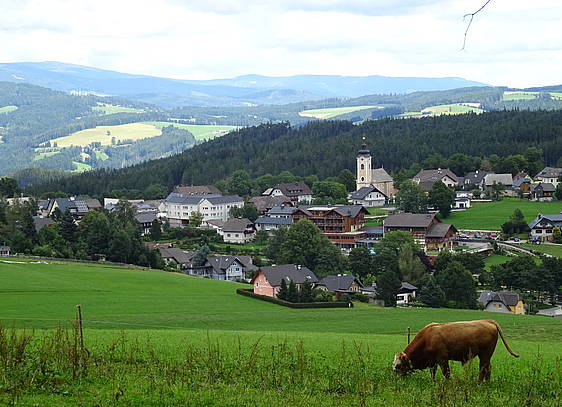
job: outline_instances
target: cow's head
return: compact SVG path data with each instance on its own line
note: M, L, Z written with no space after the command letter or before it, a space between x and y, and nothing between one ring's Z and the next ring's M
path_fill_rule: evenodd
M403 352L396 354L395 355L393 363L393 371L398 374L402 375L406 375L412 372L413 368L410 360L407 355Z

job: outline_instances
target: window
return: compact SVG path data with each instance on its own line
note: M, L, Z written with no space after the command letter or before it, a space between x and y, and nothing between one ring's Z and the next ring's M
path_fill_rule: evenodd
M365 168L364 164L361 164L361 170L364 170Z
M538 229L534 231L536 232L534 233L538 234L542 234L542 230L540 229Z
M552 234L552 229L547 229L545 233L550 234Z
M364 177L361 177L361 181L364 181Z
M227 234L227 237L231 237L231 234Z

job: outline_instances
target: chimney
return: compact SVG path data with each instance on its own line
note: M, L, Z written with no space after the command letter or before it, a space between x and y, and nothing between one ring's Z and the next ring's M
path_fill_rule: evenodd
M295 266L297 267L296 268L299 270L300 270L302 266L299 264Z

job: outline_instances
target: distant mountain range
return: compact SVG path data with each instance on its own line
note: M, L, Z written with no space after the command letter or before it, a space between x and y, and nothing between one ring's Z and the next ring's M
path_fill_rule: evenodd
M181 80L143 75L137 75L57 62L0 63L0 81L32 84L62 91L88 93L123 97L168 108L183 106L236 106L273 105L334 98L352 98L372 94L408 93L418 91L445 90L473 86L482 86L486 84L459 78L431 78L371 76L359 77L328 75L302 75L282 77L271 77L256 75L247 75L229 79L203 80Z

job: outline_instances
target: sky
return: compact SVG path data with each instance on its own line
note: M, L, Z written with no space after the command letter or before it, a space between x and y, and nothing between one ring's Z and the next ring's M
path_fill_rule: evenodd
M562 83L562 2L555 0L492 0L474 19L467 36L465 49L461 50L468 21L463 16L480 8L486 0L185 0L0 0L0 62L57 61L125 72L186 79L226 78L248 74L279 76L309 74L461 77L494 85L517 87L537 86Z

